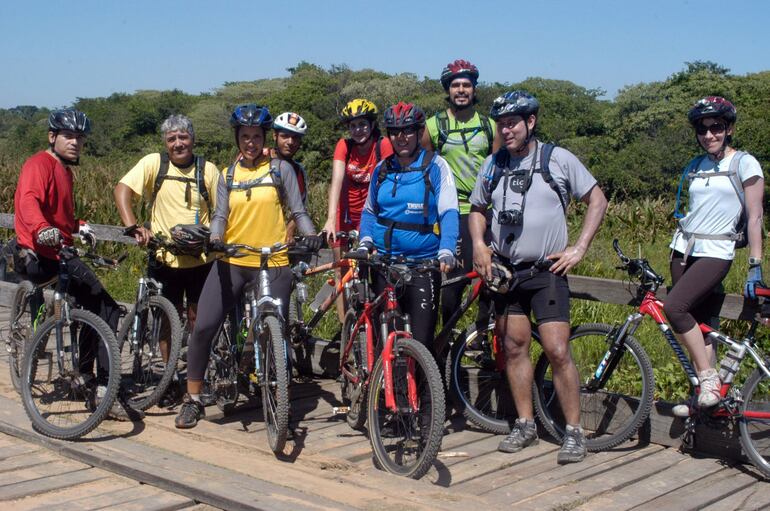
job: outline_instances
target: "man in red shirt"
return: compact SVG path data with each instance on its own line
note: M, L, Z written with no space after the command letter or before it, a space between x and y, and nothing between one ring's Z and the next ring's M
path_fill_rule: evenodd
M15 227L20 258L24 264L20 270L30 280L37 283L45 282L58 274L59 246L73 244L73 231L94 244L93 232L88 224L75 219L73 184L73 167L77 166L86 137L90 132L90 121L84 113L74 110L59 110L50 113L48 136L49 148L30 157L23 165L14 197ZM80 306L98 315L115 331L119 320L119 306L102 285L93 271L76 256L66 261L70 277L68 291ZM81 341L84 347L80 370L85 374L93 374L94 358L98 359L96 371L97 399L106 392L108 357L101 348L95 357L85 352L93 353L97 342L93 336L84 336ZM132 410L127 411L121 403L122 399L117 399L111 411L113 417L122 420L139 418L141 414Z

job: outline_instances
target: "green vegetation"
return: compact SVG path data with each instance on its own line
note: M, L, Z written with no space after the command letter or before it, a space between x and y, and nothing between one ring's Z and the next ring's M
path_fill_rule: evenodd
M557 143L573 151L595 175L611 201L607 219L589 254L575 270L580 274L620 279L610 241L617 236L628 254L644 254L657 270L668 277L668 245L673 227L672 215L675 186L684 165L699 152L685 114L692 102L705 95L723 95L735 103L740 114L734 144L756 156L765 169L770 165L770 71L739 76L712 62L692 62L664 81L627 86L611 101L601 99L605 91L585 88L567 81L533 78L514 84L479 84L479 110L486 113L493 99L506 89L523 88L534 94L542 104L539 126L539 138ZM140 91L133 94L114 94L106 98L80 98L73 106L86 112L93 119L94 133L88 140L82 166L77 170L76 182L78 215L96 223L119 224L111 192L116 181L146 153L162 150L158 126L171 113L185 113L195 122L197 151L223 168L235 157L232 134L227 122L231 109L241 102L255 102L267 105L274 114L291 109L303 115L311 128L299 156L311 174L311 215L317 226L325 221L326 199L334 143L344 132L336 117L344 102L356 97L366 97L382 108L399 100L414 101L431 114L445 107L444 92L435 77L420 78L408 73L392 75L368 69L355 71L341 65L325 69L304 61L289 69L290 77L226 83L212 94L192 95L179 91ZM0 111L0 202L5 213L11 211L18 170L29 155L45 146L47 109L23 106ZM638 331L638 337L654 359L659 394L674 400L686 392L687 384L667 346L650 322ZM130 260L119 271L105 276L107 286L122 300L133 300L135 276L140 272L144 254L132 248ZM630 307L575 301L573 305L574 323L623 321ZM745 257L739 257L724 284L727 292L739 292L746 272ZM570 228L574 238L580 227L582 205L571 205ZM331 312L323 323L322 336L332 337L337 324ZM736 333L746 328L744 324L727 324L728 330ZM112 247L116 253L126 247Z

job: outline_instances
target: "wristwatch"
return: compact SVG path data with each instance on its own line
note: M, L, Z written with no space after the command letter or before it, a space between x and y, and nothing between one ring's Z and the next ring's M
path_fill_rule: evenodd
M762 258L753 257L749 257L748 260L749 266L758 266L762 264Z

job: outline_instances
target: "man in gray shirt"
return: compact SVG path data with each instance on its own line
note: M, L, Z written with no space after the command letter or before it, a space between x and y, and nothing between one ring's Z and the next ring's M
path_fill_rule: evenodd
M512 276L512 290L495 296L496 331L504 340L507 376L518 415L511 432L497 447L502 452L516 452L537 442L531 391L533 370L529 354L531 335L529 316L534 313L543 348L553 369L553 380L567 424L563 445L557 459L559 463L579 462L586 456L585 439L580 423L579 376L569 348L569 292L566 275L584 256L605 214L607 201L596 181L578 159L568 150L539 142L535 137L539 102L524 91L512 91L494 100L490 115L497 123L498 135L503 139L504 147L484 161L470 199L472 207L469 220L469 228L473 242L474 267L489 283L495 273L508 271ZM588 204L580 235L574 245L569 246L566 213L570 197ZM487 223L485 212L492 205L492 248L488 247L483 238Z

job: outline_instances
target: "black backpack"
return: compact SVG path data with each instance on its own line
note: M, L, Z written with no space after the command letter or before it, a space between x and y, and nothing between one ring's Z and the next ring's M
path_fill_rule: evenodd
M450 134L456 133L460 133L465 149L466 153L469 152L468 141L474 137L480 128L462 128L450 129L449 118L445 109L436 114L438 133L438 143L437 152L440 154ZM482 114L478 114L480 121L480 127L486 135L488 142L487 155L491 154L494 137L494 133L488 117ZM471 133L470 137L466 140L465 133Z
M556 145L551 143L540 144L539 168L534 169L533 173L540 173L543 179L557 195L565 215L568 203L568 198L564 197L562 193L550 172L549 166L552 153ZM494 163L497 169L507 169L510 161L510 154L506 148L502 148L494 155ZM496 171L492 181L491 189L495 190L505 170L501 171Z
M154 206L157 195L165 180L171 180L180 181L186 183L185 199L188 203L191 202L191 184L195 184L201 197L205 201L209 216L211 219L210 195L206 187L204 175L206 159L202 156L193 156L195 164L195 178L172 176L168 176L170 162L168 154L164 152L160 154L161 161L158 173L156 177L150 202L151 208Z

